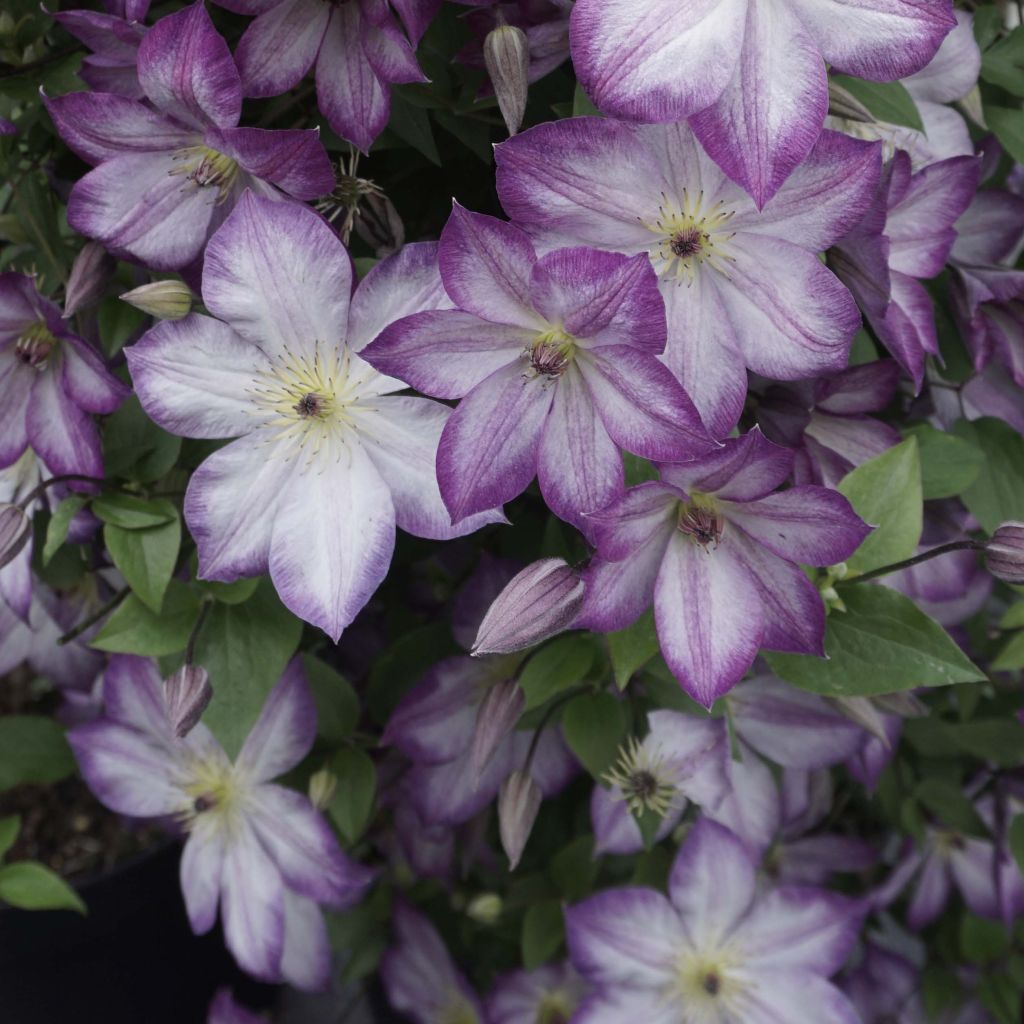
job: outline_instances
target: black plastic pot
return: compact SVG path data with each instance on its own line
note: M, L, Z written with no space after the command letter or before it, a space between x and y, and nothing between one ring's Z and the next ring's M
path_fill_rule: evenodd
M228 985L253 1008L271 1004L277 990L254 983L238 970L224 946L219 930L197 939L189 929L178 881L179 846L171 844L120 865L114 871L86 882L78 888L90 911L86 917L69 912L29 912L6 908L0 911L0 1019L5 1024L205 1024L207 1008L218 986Z

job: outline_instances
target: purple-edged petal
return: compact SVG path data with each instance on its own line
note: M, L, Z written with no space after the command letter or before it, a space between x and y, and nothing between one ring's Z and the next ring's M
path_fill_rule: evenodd
M595 838L594 855L610 854L623 855L638 853L644 851L644 842L638 823L619 792L606 789L602 786L595 785L590 802L591 825ZM672 832L679 823L686 805L685 800L680 800L679 805L668 812L660 824L655 835L655 842L659 842Z
M598 550L602 558L616 562L621 561L634 554L643 545L672 528L682 494L673 487L654 481L648 481L630 489L618 501L591 517L594 524Z
M620 987L607 987L587 996L572 1016L573 1024L620 1024L624 1021L642 1021L646 1024L679 1024L679 1005L674 1001L668 1001L657 991L650 989L631 989Z
M290 195L303 200L312 200L331 192L335 186L335 177L330 160L322 144L317 130L268 130L256 128L229 128L208 130L205 141L213 148L235 159L243 170L264 181L268 181Z
M222 128L236 125L240 115L242 98L239 74L225 40L217 33L202 0L161 19L147 33L139 47L138 60L139 80L149 100L160 110L189 125L201 127L211 123Z
M240 73L243 92L247 97L277 96L295 87L316 60L331 14L331 7L317 0L284 0L273 5L249 24L240 41L235 56Z
M523 364L511 364L492 374L464 399L449 419L442 434L437 456L437 474L442 496L454 523L477 512L494 508L515 497L527 487L536 472L539 439L553 396L540 379L523 381Z
M315 901L285 891L283 900L284 914L284 944L281 960L281 976L286 982L302 990L318 992L328 989L331 973L331 947L324 916Z
M203 276L203 298L211 313L228 322L242 337L283 361L291 361L296 357L314 359L320 346L329 352L345 339L352 279L351 263L340 241L327 224L311 210L296 204L276 202L249 194L244 195L220 229L214 235L206 249Z
M824 978L803 969L789 971L774 970L757 973L743 1011L743 1024L777 1024L782 1021L801 1020L828 1022L828 1024L862 1024L863 1019L843 992Z
M187 912L193 932L201 935L211 930L215 923L221 891L225 854L224 834L217 821L210 815L199 815L192 824L190 833L183 849L180 864L180 881Z
M738 556L728 536L713 550L692 542L684 535L676 535L669 543L655 584L654 603L658 637L665 660L687 693L707 708L738 681L756 657L765 630L765 614L760 596L744 564Z
M58 373L44 372L38 375L32 387L25 414L25 427L30 444L53 474L82 474L95 477L103 476L99 437L95 423L70 400L61 387Z
M129 389L109 373L101 357L90 344L74 336L64 337L61 365L61 385L70 398L84 411L96 414L107 414L113 412L129 393Z
M977 83L981 68L982 59L980 50L973 31L973 13L963 10L955 10L956 25L944 39L934 57L921 70L906 78L903 83L917 102L925 101L937 104L951 103L966 96Z
M442 233L438 251L439 267L446 291L459 308L494 323L510 324L542 331L547 324L534 312L529 280L537 257L529 238L520 228L496 218L471 212L456 203Z
M379 25L364 17L360 26L360 42L366 58L380 81L388 84L422 82L428 81L417 63L414 49L391 18L384 18Z
M957 236L952 252L953 259L959 263L980 265L1002 263L1017 249L1024 234L1024 197L1000 190L985 190L977 194L955 225Z
M923 381L926 356L939 353L932 298L929 293L915 278L894 271L891 275L891 301L882 320L872 319L872 324L880 339L915 384L915 389L919 391Z

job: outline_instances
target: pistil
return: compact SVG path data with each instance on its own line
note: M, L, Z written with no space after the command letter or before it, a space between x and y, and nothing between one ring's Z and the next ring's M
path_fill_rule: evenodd
M198 188L214 188L218 189L217 204L225 202L231 193L239 175L239 167L236 161L225 154L204 145L197 145L184 148L175 153L174 159L182 163L169 173L173 175L183 175Z
M726 250L728 242L735 234L723 230L736 212L724 209L724 201L719 201L705 209L703 190L694 198L684 188L681 203L673 206L666 195L662 193L662 203L658 208L658 218L652 222L640 221L648 230L660 237L649 253L661 277L681 283L692 284L700 267L705 264L729 278L729 264L735 261Z
M38 370L42 371L46 369L51 353L58 343L55 337L42 321L38 321L30 326L20 335L15 344L15 355L21 362Z

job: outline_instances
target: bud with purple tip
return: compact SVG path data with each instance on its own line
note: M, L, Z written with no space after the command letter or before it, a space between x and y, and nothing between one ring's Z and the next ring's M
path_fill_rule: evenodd
M1024 585L1024 522L1008 522L999 526L984 547L986 566L991 574L1002 581L1016 585Z
M89 307L99 300L112 276L116 267L116 262L107 252L101 242L89 241L81 248L73 263L66 288L63 319L69 318L81 310Z
M491 604L479 628L472 650L474 655L511 653L534 645L570 627L583 602L584 586L580 574L561 559L551 558L533 563L514 577Z
M18 505L3 503L0 507L0 569L12 562L26 545L32 533L32 523L26 511Z
M490 31L485 40L483 48L485 63L509 135L516 135L522 123L527 103L529 63L529 43L526 35L519 27L503 24Z
M187 663L165 680L164 687L164 697L170 722L176 738L183 738L192 730L211 701L213 693L207 671L200 666Z
M502 845L510 863L510 870L514 870L520 860L538 814L542 798L541 789L527 772L515 771L504 780L499 791L498 806L499 828Z
M511 679L500 682L490 688L478 709L470 755L470 772L478 779L501 743L513 729L523 709L525 697L517 682Z

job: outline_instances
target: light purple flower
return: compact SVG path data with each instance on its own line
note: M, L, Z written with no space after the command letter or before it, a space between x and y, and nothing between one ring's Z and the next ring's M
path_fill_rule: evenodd
M455 965L441 937L426 918L403 901L399 901L392 912L392 924L395 937L394 943L385 953L380 964L380 973L388 999L393 1009L408 1016L416 1024L436 1024L440 1021L452 1024L483 1024L485 1019L482 1005L463 974Z
M851 340L861 321L852 297L816 256L858 224L873 199L880 168L879 146L825 131L804 163L762 212L708 157L686 124L641 127L601 118L575 118L537 126L496 147L498 192L508 216L530 233L543 252L559 246L584 245L628 254L647 253L659 275L667 314L668 336L664 360L681 382L715 437L725 437L738 420L746 397L746 367L774 380L799 380L845 369Z
M769 385L758 397L755 413L757 422L770 441L796 450L793 477L797 484L810 483L833 487L854 468L900 442L901 436L896 429L867 415L885 409L896 394L900 375L899 365L894 360L880 360L851 367L835 375L791 384Z
M658 637L664 658L686 692L707 708L736 684L753 662L760 647L822 656L825 612L821 596L797 563L824 566L844 561L870 532L840 493L808 484L773 493L790 475L794 453L768 442L757 429L727 442L722 450L690 464L661 467L662 479L638 485L593 519L599 556L585 572L586 596L578 624L601 631L615 631L633 622L653 600Z
M839 277L851 289L877 336L920 389L927 355L938 356L938 343L931 298L919 280L934 277L942 271L958 234L953 225L968 207L977 187L980 168L977 157L960 156L932 164L913 174L909 155L899 150L885 167L875 203L862 222L832 249L829 262Z
M601 111L635 120L660 123L690 119L696 134L712 158L763 207L807 155L817 140L828 108L827 63L836 70L874 81L892 81L922 69L955 23L950 0L778 0L699 0L681 5L675 0L577 0L572 18L570 39L574 64L581 83Z
M910 960L878 942L868 940L858 952L858 961L854 967L844 972L841 982L843 988L858 1011L862 1024L886 1024L896 1020L894 1014L906 1005L920 984L920 971Z
M315 63L318 104L333 130L365 152L388 122L390 111L390 88L391 84L427 81L416 61L415 47L440 5L440 0L355 0L341 3L324 3L319 0L217 0L220 5L238 13L257 15L240 40L236 54L245 96L274 97L294 88ZM390 8L398 12L403 28L396 23Z
M452 527L438 491L434 468L436 446L450 409L426 399L391 395L404 385L378 373L356 353L392 319L443 301L431 244L412 245L374 268L353 294L351 260L336 235L311 209L245 195L206 249L202 291L206 308L220 319L196 315L159 324L125 354L146 414L170 432L195 438L239 438L207 459L192 476L185 498L185 517L198 548L200 577L224 582L268 571L287 608L337 639L387 574L397 526L418 536L447 540L502 516L488 512Z
M67 31L93 52L83 59L78 75L94 91L118 95L137 100L145 99L145 94L139 79L137 68L139 46L148 29L140 23L150 3L146 0L131 11L131 18L111 11L107 13L87 10L54 11L50 15Z
M216 31L202 2L198 2L160 20L146 35L139 48L137 73L148 104L110 93L78 92L46 102L63 140L81 157L96 166L75 185L68 203L68 222L84 235L102 240L109 249L160 270L181 269L197 260L209 238L247 187L270 199L314 199L335 187L330 161L315 130L272 131L238 127L242 98L239 76L225 40Z
M741 842L725 828L702 818L692 829L676 857L669 880L669 898L654 890L636 887L607 890L566 911L568 947L573 965L594 990L573 1018L574 1024L620 1024L624 1021L642 1021L646 1024L775 1024L779 1021L826 1021L830 1024L860 1024L855 1011L841 992L827 980L842 965L859 929L860 915L857 905L837 895L803 887L781 887L758 891L756 865Z
M437 470L441 493L454 522L518 496L536 475L546 502L558 516L583 527L586 514L601 509L623 491L622 449L650 459L682 462L714 447L687 395L658 359L665 342L664 307L648 259L579 248L557 250L538 259L528 236L514 225L455 206L439 245L439 266L444 287L457 308L419 313L391 325L363 354L380 372L401 378L428 395L463 399L446 426L438 450Z
M101 356L88 343L70 331L57 306L38 293L33 278L16 272L0 273L0 409L0 469L13 465L30 446L52 475L75 474L102 477L103 467L98 430L90 414L106 414L115 411L129 390L109 373Z
M516 971L499 978L487 999L486 1006L488 1024L569 1024L586 987L569 963L545 965L530 971Z
M71 730L68 737L88 785L105 805L132 818L176 818L189 832L181 859L181 884L192 929L199 935L212 929L220 908L227 945L241 966L256 977L270 981L287 980L300 988L319 989L328 983L331 949L318 903L344 908L359 900L373 874L344 856L332 831L303 795L270 782L296 765L311 749L316 733L316 711L298 661L294 659L270 695L234 764L201 722L182 741L175 738L167 713L158 673L151 661L127 656L112 657L104 682L104 717Z

